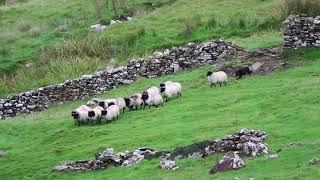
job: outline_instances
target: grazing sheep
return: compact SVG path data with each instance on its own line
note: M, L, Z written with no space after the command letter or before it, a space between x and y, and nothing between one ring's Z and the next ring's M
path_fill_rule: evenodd
M104 100L100 100L98 104L100 106L106 109L107 107L108 109L108 105L110 102L114 102L117 100L115 99L108 99Z
M214 85L216 88L216 83L219 83L220 85L221 88L221 84L224 83L226 87L227 79L227 75L226 73L222 71L214 72L214 73L210 71L207 74L208 80L211 84L210 88L211 87Z
M124 113L126 105L126 103L124 99L122 98L118 98L116 99L107 99L99 102L99 106L100 106L106 109L107 108L112 105L117 105L120 109Z
M158 94L154 96L153 99L152 105L158 107L159 105L163 106L163 99L161 95L159 94Z
M167 102L169 98L173 97L177 97L181 96L182 91L182 87L180 83L176 82L168 81L164 83L161 83L160 86L160 92L164 94L164 96L166 99Z
M161 96L160 93L159 89L156 87L154 86L150 88L143 92L141 100L142 99L144 103L143 109L145 109L146 105L150 106L149 107L149 108L154 105L157 106L160 104L162 104L161 100L163 101Z
M75 120L75 125L81 126L79 125L82 123L84 123L88 121L90 117L91 115L92 117L92 112L93 112L91 108L85 105L81 105L81 106L73 111L72 111L71 115Z
M251 75L252 71L253 70L249 67L247 66L245 67L244 67L236 71L235 75L237 76L237 79L241 79L242 77L243 76L249 74L247 75Z
M93 124L94 121L96 121L96 123L101 123L101 119L103 115L105 115L104 107L103 109L101 106L97 106L99 107L94 107L96 108L92 109L94 113L94 116L90 117L91 124Z
M139 93L135 93L134 95L128 98L124 98L126 105L130 110L130 111L134 109L134 107L137 111L139 106L141 109L142 105L142 101L143 102L141 98L142 98L142 95Z
M118 117L120 113L120 108L116 105L112 105L110 106L102 112L105 115L101 116L107 120L107 122L114 120L119 118Z

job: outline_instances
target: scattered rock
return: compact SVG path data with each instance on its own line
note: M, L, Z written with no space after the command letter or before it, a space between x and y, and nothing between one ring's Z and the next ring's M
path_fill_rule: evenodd
M177 170L179 168L176 163L175 161L169 160L162 160L160 163L160 168L162 169L173 170Z
M148 147L139 148L133 151L127 151L117 154L113 148L108 148L103 151L97 153L94 160L86 160L64 163L54 168L54 171L82 171L99 169L103 169L109 166L122 166L120 167L136 165L145 159L149 160L156 158L163 158L159 166L164 169L177 169L178 167L174 160L182 158L202 158L210 156L218 152L228 152L224 157L211 172L231 170L230 167L233 169L244 167L244 163L238 154L238 150L243 151L245 146L244 144L250 142L255 145L250 145L258 150L254 153L257 155L265 150L266 145L261 142L266 139L268 135L264 132L259 130L251 130L243 129L233 134L225 137L221 139L217 139L212 141L201 141L188 146L177 147L173 152L165 151L157 151ZM253 149L248 149L249 153L243 155L253 156ZM264 147L259 149L259 146ZM243 146L238 146L242 144Z
M302 142L290 142L289 144L288 142L288 147L294 147L304 145L304 143Z
M270 160L278 160L279 158L279 156L275 154L271 155L269 155L268 158Z
M245 167L245 163L244 162L240 157L237 152L230 151L225 155L224 156L221 160L219 160L218 164L215 165L210 171L210 173L216 173L228 171L239 169Z
M94 24L96 25L91 25L90 27L93 32L100 32L104 30L105 28L106 30L106 26L101 24Z
M320 158L314 158L310 160L309 163L311 165L315 165L320 163Z
M314 17L308 17L305 15L298 15L294 16L290 16L287 20L284 21L283 26L284 40L285 44L284 47L287 48L294 48L307 47L305 46L312 47L320 47L320 26L319 22L320 16Z
M0 157L5 156L6 155L6 151L2 150L0 150Z

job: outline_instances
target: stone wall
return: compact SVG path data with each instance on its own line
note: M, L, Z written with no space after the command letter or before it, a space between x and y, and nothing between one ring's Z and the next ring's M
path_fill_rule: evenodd
M77 100L86 98L86 97L102 93L115 88L120 85L133 83L139 76L152 77L156 77L174 73L178 71L215 63L219 61L219 59L233 57L244 57L248 54L243 49L233 44L225 42L224 40L213 40L205 43L190 43L182 47L173 47L162 52L156 52L152 55L144 59L133 59L128 61L128 65L115 68L107 68L107 70L101 71L91 75L85 75L80 78L66 81L62 84L52 85L8 97L0 100L0 119L8 119L24 113L30 113L43 110L53 104L62 104L69 101Z
M289 48L310 47L320 47L320 16L314 17L308 17L305 15L298 15L296 16L292 16L285 20L284 23L283 29L285 45L284 46L285 48Z

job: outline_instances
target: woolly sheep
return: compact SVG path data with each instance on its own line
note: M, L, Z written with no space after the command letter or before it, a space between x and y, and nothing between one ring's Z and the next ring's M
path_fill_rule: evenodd
M163 99L161 95L159 94L155 95L153 98L152 105L158 107L159 105L163 106Z
M79 126L80 126L81 123L83 123L87 122L92 115L93 110L89 107L85 105L81 105L80 107L71 112L71 116L75 119L75 124Z
M103 112L103 113L105 115L101 116L107 120L107 122L114 120L119 118L118 117L120 113L120 108L116 105L112 105L110 106L106 109Z
M126 105L130 110L134 110L132 109L135 108L137 110L140 105L140 109L142 105L142 95L139 93L135 93L134 95L128 98L124 98Z
M96 108L92 109L94 113L94 116L90 117L91 124L93 124L94 121L101 123L101 119L103 115L106 115L106 112L103 110L105 109L100 106L97 106L99 107L94 107Z
M124 99L122 98L118 98L116 99L107 99L99 102L99 106L100 106L106 109L107 108L112 105L117 105L120 109L124 113L126 105L126 103Z
M148 107L154 106L158 107L158 105L162 105L163 101L162 97L161 97L159 89L156 87L154 86L150 88L145 91L144 92L142 95L142 99L144 103L143 109L145 109L146 105L150 106Z
M241 79L242 77L243 76L249 74L247 75L251 75L252 71L253 70L249 67L247 66L245 67L244 67L236 71L235 75L237 76L237 79Z
M160 86L160 92L164 94L164 96L166 99L167 102L169 98L173 97L177 97L181 96L182 88L181 84L177 82L168 81L164 83L161 83Z
M221 88L221 84L224 83L226 87L227 79L227 75L226 73L222 71L214 72L214 73L210 71L207 74L208 80L211 84L210 88L211 87L214 85L216 88L216 83L219 83L220 85Z

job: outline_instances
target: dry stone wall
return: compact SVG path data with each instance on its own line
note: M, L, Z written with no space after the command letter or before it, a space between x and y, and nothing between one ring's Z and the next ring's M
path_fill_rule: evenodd
M314 17L308 17L305 15L299 15L295 16L292 16L285 20L283 24L284 41L285 43L284 47L287 48L311 47L320 47L320 16Z
M244 57L248 55L243 49L235 45L220 39L218 40L214 40L204 43L190 43L182 47L173 47L162 52L156 52L149 57L145 58L129 60L127 66L112 68L108 67L106 70L98 72L92 75L85 75L80 78L72 80L68 80L61 84L52 85L15 95L10 96L5 99L0 99L0 118L2 120L14 117L20 114L40 111L54 104L62 104L69 101L83 99L89 96L100 94L107 91L115 88L120 85L133 83L139 76L143 76L151 78L174 73L178 71L215 63L220 59L234 57Z

